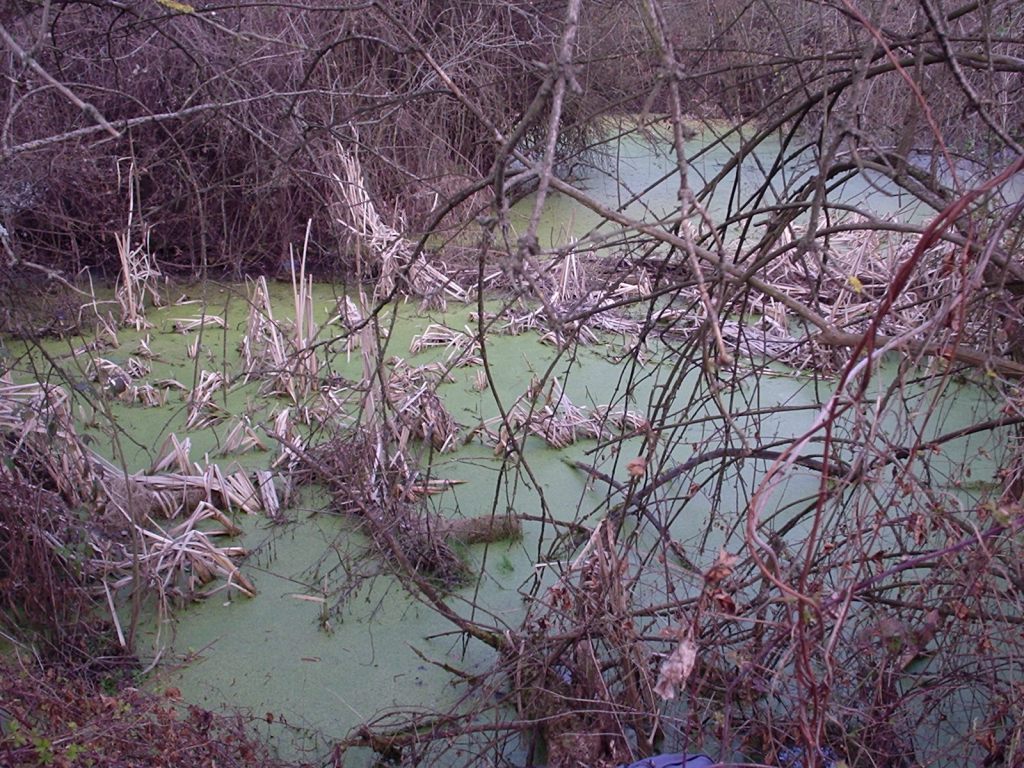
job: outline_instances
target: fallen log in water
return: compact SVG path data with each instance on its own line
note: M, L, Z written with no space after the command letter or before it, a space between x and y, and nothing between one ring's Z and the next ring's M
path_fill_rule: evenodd
M513 515L484 515L476 517L444 520L438 523L438 534L463 544L493 543L498 541L518 539L522 537L522 525L520 519Z

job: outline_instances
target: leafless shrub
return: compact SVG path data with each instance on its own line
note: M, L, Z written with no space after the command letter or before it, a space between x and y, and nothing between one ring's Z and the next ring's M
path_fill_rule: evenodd
M9 637L35 633L32 639L46 656L65 659L77 664L88 664L90 657L108 655L112 649L104 646L109 639L100 619L101 600L90 589L82 565L89 556L89 537L81 521L57 494L30 483L5 469L0 472L0 580L4 585L0 607L0 623Z
M70 270L112 262L114 232L121 230L127 214L121 179L131 177L137 216L147 224L149 251L158 263L172 269L232 271L240 267L272 271L287 263L288 244L298 242L308 220L314 221L312 259L323 269L353 268L346 232L327 213L335 209L331 159L340 140L360 146L366 182L385 211L415 229L458 200L477 175L490 173L496 156L488 125L511 125L542 77L534 68L554 33L545 3L451 4L436 2L330 9L311 3L287 9L270 6L227 6L217 9L134 5L127 11L71 1L55 12L26 6L6 14L3 22L11 54L6 63L0 205L18 257ZM479 106L471 110L448 98L438 72ZM439 69L422 68L419 56L430 55ZM52 87L46 77L69 86Z
M657 382L646 414L615 435L600 432L593 463L575 463L604 499L596 505L583 496L573 520L545 508L535 576L521 587L527 610L523 621L466 623L439 597L411 578L409 587L466 634L496 649L492 673L474 680L478 697L436 714L388 712L344 740L415 761L468 760L451 745L460 736L493 759L546 757L551 764L618 764L668 748L783 766L797 754L861 766L1015 761L1022 701L1015 673L1022 605L1017 588L1021 525L1018 390L1024 371L1014 351L1020 301L1020 203L1013 191L1022 170L1018 106L1008 103L1023 41L1005 25L1021 21L1010 2L960 13L934 3L784 6L768 3L703 4L647 0L635 16L619 8L625 39L650 66L644 109L666 113L680 210L661 216L629 215L554 173L560 127L539 120L541 139L505 148L510 155L540 148L535 215L514 240L501 213L507 189L495 190L495 221L481 221L480 273L499 262L509 298L502 313L476 312L484 391L492 385L486 333L547 325L557 331L558 359L494 426L512 483L535 481L532 448L512 437L532 429L564 446L580 435L581 411L554 393L588 321L612 304L637 326L625 363L612 412L624 412L648 376ZM580 29L580 4L567 0L560 40L552 52L546 115L572 106L578 39L602 40L592 17ZM858 175L886 182L929 207L922 222L886 220L840 198L840 183ZM546 194L567 195L602 219L604 228L549 250L540 245L537 222ZM691 169L687 121L695 115L756 116L743 130L710 124L735 149L720 170L702 179ZM793 366L805 369L803 393L779 403L768 382L794 376ZM569 255L591 251L609 263L579 279ZM643 287L617 295L626 270L646 277ZM794 160L807 160L812 173L781 174ZM945 422L951 393L963 423ZM953 158L974 140L969 168ZM697 533L681 534L692 515L703 521ZM534 302L521 314L509 310L520 297ZM993 46L984 41L996 27L1007 33ZM957 398L968 391L980 395L977 406Z
M511 312L474 313L483 392L495 387L487 334L531 327L549 329L557 357L523 399L491 425L510 486L538 488L526 432L565 446L582 436L598 440L587 461L572 464L602 501L581 497L574 515L554 511L538 491L536 570L521 587L526 613L511 620L456 610L444 575L461 571L438 516L418 505L420 463L455 436L433 382L414 382L415 406L396 399L377 316L365 301L350 316L364 362L359 413L321 448L297 433L301 407L278 413L279 462L315 471L412 591L467 638L495 650L492 670L471 677L468 694L450 712L383 712L338 745L362 744L412 763L502 761L519 748L531 762L546 747L551 762L625 763L662 749L702 749L776 765L795 747L808 756L835 754L854 766L1017 763L1020 736L1021 514L1021 201L1021 4L1006 1L948 8L939 3L644 2L613 5L567 0L557 4L376 3L368 11L240 7L178 14L72 3L43 25L44 8L2 17L39 69L18 53L8 63L5 161L17 178L6 186L7 258L75 266L96 261L126 213L116 170L133 162L157 260L210 269L283 256L309 220L313 245L380 283L382 300L403 283L415 290L418 266L438 267L407 232L468 222L459 247L478 288L501 285ZM598 163L599 117L619 105L639 113L624 131L669 139L678 209L635 216L623 197L612 208L563 171L568 159ZM629 338L613 400L591 420L560 389L579 341L593 341L611 316ZM557 193L598 215L603 226L549 250L540 243L544 202ZM890 221L840 197L851 178L883 183L925 206L920 220ZM727 116L740 124L705 121L730 156L703 178L692 169L691 120ZM528 187L536 187L528 222L515 232L508 204ZM793 365L806 371L796 391L774 392L768 382L794 379ZM338 142L362 167L340 174ZM107 230L76 227L88 210L101 217ZM61 45L33 47L40 27ZM971 479L989 456L995 475ZM680 533L689 517L702 521L697 533ZM962 423L946 423L951 397ZM43 89L13 90L30 76ZM377 218L357 217L371 199ZM644 416L625 416L642 397Z

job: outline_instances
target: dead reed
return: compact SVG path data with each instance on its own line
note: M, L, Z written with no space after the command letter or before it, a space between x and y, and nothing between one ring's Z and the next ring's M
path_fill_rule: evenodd
M35 384L15 385L6 380L0 387L0 438L10 458L9 477L52 489L68 506L89 509L91 517L81 528L88 545L80 563L86 573L109 590L131 585L153 590L162 604L174 593L189 597L200 595L199 588L216 576L227 580L222 589L234 589L251 596L256 589L232 561L246 553L239 547L220 547L212 543L211 536L236 534L239 530L224 514L231 509L277 514L279 507L271 478L261 477L258 490L241 470L226 476L216 464L201 466L189 458L189 441L170 436L151 473L127 474L89 449L79 437L70 414L70 400L62 388ZM135 532L129 540L139 543L142 549L125 549L124 533ZM161 521L184 517L183 521L166 528ZM220 529L209 530L209 521L219 522Z
M485 423L481 431L488 443L494 445L496 453L502 453L521 443L526 436L536 436L554 448L564 448L581 439L607 439L633 434L647 434L647 421L642 415L604 405L588 409L575 405L564 391L558 379L552 378L547 385L535 379L525 393L512 404L507 420L495 419Z
M296 320L290 323L280 322L274 318L266 278L262 276L249 283L249 311L246 329L240 344L244 380L260 379L264 393L287 398L297 407L317 389L320 364L315 345L319 330L314 315L312 295L312 277L305 273L305 249L309 231L297 272L292 256L292 291Z
M413 337L411 341L409 350L411 354L417 354L426 349L440 347L446 350L445 364L450 368L482 365L482 359L480 355L480 346L475 334L468 328L459 331L440 324L432 323L425 328L423 332Z
M147 297L157 305L162 301L157 286L161 276L151 252L150 243L150 228L136 219L142 215L138 208L137 175L134 160L129 167L127 183L128 193L128 205L127 218L124 230L114 235L121 267L116 293L116 297L121 309L121 323L140 330L150 326L145 317ZM133 244L133 238L137 238L138 242Z
M377 298L392 298L398 289L443 307L446 298L466 303L470 294L430 261L424 253L415 254L415 246L397 230L385 222L369 194L361 163L356 153L348 151L339 143L336 149L337 170L332 172L337 198L334 208L336 221L351 233L373 259L372 263L357 266L377 272L375 294Z

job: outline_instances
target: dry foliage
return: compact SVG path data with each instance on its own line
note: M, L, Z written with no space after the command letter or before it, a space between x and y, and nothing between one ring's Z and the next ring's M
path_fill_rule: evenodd
M120 251L198 270L258 265L296 274L289 249L305 228L310 252L367 280L379 302L402 292L438 303L492 286L507 293L506 310L489 317L480 301L468 332L434 329L421 340L485 361L488 333L542 329L561 363L606 332L624 337L623 374L607 408L586 410L568 400L553 366L487 430L511 488L537 487L528 434L560 448L593 436L592 461L574 464L603 499L581 498L573 515L535 496L542 530L521 621L453 609L446 590L464 570L446 538L454 530L415 501L423 492L414 438L438 451L452 446L458 429L426 376L385 366L385 343L366 300L341 314L364 359L356 407L319 447L302 428L347 406L337 387L316 394L302 275L294 283L299 324L287 329L267 315L266 289L254 289L245 371L292 402L275 417L279 469L315 471L411 590L468 638L496 650L491 672L461 676L471 689L451 712L382 712L337 746L364 745L412 764L502 762L517 754L555 766L616 765L668 748L711 751L777 765L795 744L807 755L835 754L852 766L1020 763L1022 576L1022 216L1022 4L724 2L552 3L444 3L431 1L350 8L237 6L189 11L83 3L17 5L0 13L8 57L4 103L11 106L2 141L4 257L31 272L104 262L127 217L114 157L134 162L136 229ZM615 158L599 144L597 126L669 139L677 208L636 214L627 188L614 209L574 179L574 161L595 176ZM19 471L70 496L100 486L120 510L135 497L74 442L66 418L42 419L38 408L11 418L6 440L26 457ZM600 216L602 226L552 250L541 246L544 203L557 193ZM843 182L857 178L923 203L923 220L889 221L842 197ZM726 115L703 128L730 151L720 167L696 174L690 120ZM463 223L458 253L465 261L456 282L410 233L423 230L437 242ZM217 416L210 377L192 396L194 425ZM509 204L534 187L528 222L515 232ZM779 396L768 383L804 370L806 388ZM680 522L693 516L702 530L679 541ZM987 458L996 473L972 485L971 474ZM128 319L138 317L138 291L124 294ZM50 430L69 440L59 452L40 437ZM164 562L192 549L160 543ZM628 109L631 123L594 121ZM262 498L265 477L241 491ZM950 400L965 423L945 423ZM485 365L479 390L494 387Z
M85 667L94 665L101 670L106 662L115 667L124 651L110 645L111 637L101 619L102 600L90 588L83 564L91 556L88 530L57 494L43 489L6 471L0 471L0 585L0 625L9 636L30 633L45 657L61 659Z
M69 408L69 397L62 388L37 385L15 385L5 381L0 389L0 437L9 461L2 471L7 481L50 489L68 510L80 510L82 517L62 517L75 523L70 529L51 517L43 516L35 523L42 526L39 534L58 558L73 552L71 567L79 578L108 593L125 586L153 590L162 606L173 596L196 597L216 577L224 577L228 583L215 589L234 589L251 596L256 589L232 560L246 554L242 548L215 545L215 536L238 534L239 530L222 512L234 508L255 512L269 506L276 512L276 499L270 505L248 481L240 489L237 474L225 476L217 465L199 466L188 458L188 443L171 436L154 473L128 474L93 452L78 435ZM160 521L185 514L184 521L166 528ZM212 520L220 525L212 528L199 523ZM124 633L117 627L121 642L125 646Z
M356 250L338 216L335 182L339 138L350 153L357 149L366 181L398 223L421 227L441 209L467 197L465 189L493 166L497 153L487 124L509 125L544 79L531 62L542 59L554 33L548 3L452 4L438 1L330 8L305 0L291 7L231 5L222 7L139 5L125 10L74 0L56 11L14 1L0 12L6 42L17 54L4 59L1 99L9 115L0 145L0 221L13 236L9 247L25 260L70 270L114 261L113 232L123 231L132 205L131 240L124 239L124 256L144 253L166 270L219 271L287 269L289 244L299 241L308 221L314 221L311 260L332 273L354 268ZM474 99L476 107L459 106L438 85L438 74L419 63L428 54L449 83ZM137 294L124 293L127 311L138 309ZM18 52L26 52L34 66L23 67ZM429 263L417 266L432 281ZM52 89L50 79L69 85Z
M5 662L0 668L0 761L11 768L29 768L42 765L66 767L85 765L101 768L160 765L169 768L191 768L216 765L224 768L298 768L299 764L282 762L257 735L251 718L238 713L226 715L183 704L178 691L169 687L161 697L108 677L103 683L53 668L43 671L29 665Z

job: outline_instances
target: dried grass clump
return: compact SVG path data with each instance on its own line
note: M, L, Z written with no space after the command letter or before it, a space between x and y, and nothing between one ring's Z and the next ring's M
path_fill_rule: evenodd
M64 388L39 384L13 384L9 378L0 378L0 437L11 460L16 462L20 472L31 481L51 483L54 489L73 507L96 501L98 489L98 478L91 453L78 438L70 410L70 399Z
M128 211L124 230L114 234L120 265L120 270L116 293L116 298L121 308L121 324L139 330L150 327L145 315L147 297L157 307L162 301L157 285L161 274L152 253L150 239L151 228L137 220L139 198L136 184L137 180L135 164L131 162L128 177ZM139 242L133 246L133 237L138 238Z
M530 435L538 437L554 448L564 448L581 439L596 439L610 437L624 433L645 434L649 429L647 419L639 414L603 405L588 409L575 405L564 391L559 381L553 378L547 385L535 379L525 393L518 398L510 409L507 423L500 423L500 419L493 420L483 427L486 438L495 445L496 452L507 450L511 440L519 440L521 436ZM500 426L497 434L493 430L493 426Z
M169 440L156 467L178 469L175 473L128 474L87 448L76 431L70 413L70 401L64 389L37 384L15 385L7 382L0 386L0 443L11 461L6 471L10 477L55 492L69 507L84 510L83 525L88 534L80 566L84 573L101 574L100 582L114 588L134 583L139 576L148 587L154 588L162 604L172 592L191 597L201 594L196 589L216 575L227 579L227 586L250 596L256 592L252 585L231 561L246 554L239 547L216 547L210 537L238 531L222 513L234 507L253 512L261 510L268 492L248 489L240 493L237 481L229 480L215 464L202 468L188 459L188 441ZM166 530L157 520L185 516L185 521ZM201 530L196 526L213 518L220 522L220 529Z
M249 310L245 332L240 343L243 373L246 381L263 375L269 371L279 367L285 357L283 337L280 329L274 320L266 277L261 276L253 281L247 281Z
M293 408L285 407L274 414L273 428L269 435L279 443L278 453L271 465L273 469L282 471L287 475L293 475L302 463L306 440L299 432L292 414Z
M438 374L436 368L407 366L403 363L395 365L388 379L386 393L390 407L394 409L400 427L394 439L400 451L405 451L410 434L428 442L439 452L454 451L459 445L460 427L436 392L439 377L444 376L444 366Z
M715 273L709 269L698 275L682 261L667 262L658 269L662 279L670 275L674 281L670 301L653 304L656 293L649 265L624 263L625 256L610 258L573 250L555 256L532 273L522 292L538 301L537 306L512 305L499 316L484 317L491 332L515 334L530 330L540 333L542 341L562 348L575 343L594 344L605 332L636 338L652 324L659 337L688 340L712 332L728 359L769 360L784 363L796 369L834 373L849 361L845 346L824 343L816 331L808 333L806 321L777 298L752 288L734 293L731 298L736 310L724 305L709 316L707 286ZM759 279L816 312L824 323L853 339L867 331L888 292L892 276L911 256L918 238L884 230L875 223L851 215L825 240L797 256L768 259L756 274ZM984 349L996 344L1005 355L1021 349L1020 310L1009 300L986 301L968 307L961 297L970 293L969 281L979 279L959 248L946 244L927 251L894 305L879 320L874 332L889 338L900 338L942 355L932 343L937 316L943 318L942 329L954 330L959 347ZM788 234L776 243L781 248L793 250L806 234L799 225L790 225ZM1017 368L1008 363L1003 366L1018 376ZM642 309L647 318L635 316Z
M447 350L445 362L449 368L482 365L479 342L474 333L467 328L461 331L439 324L432 323L420 334L414 336L410 343L410 353L415 355L426 349L441 347Z
M336 222L349 231L371 256L373 262L362 266L373 268L378 278L375 291L376 298L391 298L397 289L423 298L426 303L443 307L449 298L465 303L471 298L469 292L446 275L445 270L434 266L425 253L417 253L414 244L401 235L399 231L384 221L370 196L359 157L353 152L349 152L339 143L336 150L337 170L332 175L338 200L335 207Z
M161 595L180 595L190 598L200 597L205 598L222 591L235 589L245 596L252 597L256 595L256 587L239 569L232 559L244 557L248 552L242 547L217 546L213 537L237 535L242 531L221 512L206 502L200 502L193 514L181 523L163 530L156 526L142 528L141 532L146 540L142 554L127 554L121 559L106 559L105 564L113 571L122 573L121 578L112 582L112 588L117 589L131 585L134 579L133 568L137 563L149 582L150 589ZM212 520L220 524L219 528L200 530L197 524ZM224 583L212 589L205 588L216 578L224 579Z
M574 249L554 256L528 280L532 295L541 305L532 309L506 309L503 323L496 328L501 333L518 334L530 329L540 333L542 342L562 347L575 343L590 345L600 342L600 332L636 336L641 328L641 322L624 310L621 302L628 301L640 306L652 296L652 283L648 271L642 266L624 271L618 268L622 259L614 259L615 268L608 267L612 260L598 256L592 252L580 253Z
M306 454L309 460L301 467L307 476L301 480L319 480L325 482L332 493L332 508L345 514L360 515L365 502L375 494L378 481L376 469L376 449L368 433L357 431L349 435L339 435L309 448Z
M89 360L89 379L100 384L106 397L130 404L138 403L146 407L160 407L167 402L167 388L148 383L136 383L137 379L147 376L150 372L150 366L138 357L130 357L124 366L102 357L94 357Z
M910 345L929 345L936 331L935 318L944 318L942 328L955 331L958 346L984 349L1001 340L1011 342L1006 330L1019 320L1020 311L1003 300L978 302L968 307L962 297L971 293L972 270L959 247L946 244L926 250L894 304L876 321L879 305L886 299L894 274L908 261L919 242L918 236L883 230L874 223L853 215L842 222L842 229L798 256L769 259L756 276L791 298L815 310L830 326L853 338L866 332L875 322L874 332L885 337L900 338ZM742 316L753 320L720 319L719 326L726 345L739 357L767 359L784 363L796 369L833 373L849 362L846 348L821 344L817 333L808 333L804 321L777 299L753 289L741 295ZM679 290L675 303L691 306L684 325L674 322L666 329L670 334L687 336L702 331L707 319L696 288ZM791 225L789 235L778 244L785 248L791 239L793 248L806 235L800 225ZM1006 343L1007 351L1012 351L1013 343Z
M237 419L225 438L219 451L219 455L242 454L253 451L259 451L264 452L268 450L268 446L255 430L253 425L248 417L244 416Z
M535 380L525 395L517 400L510 412L510 422L513 428L539 437L555 448L563 448L574 443L580 438L597 437L600 433L596 424L583 409L575 405L564 392L558 380L553 378L546 392L541 382Z
M298 276L292 271L294 304L296 318L294 322L278 322L274 317L266 279L263 275L249 284L249 310L247 326L241 342L242 367L245 380L262 379L262 394L286 397L297 406L317 388L320 363L314 346L319 329L315 322L312 300L312 277L305 275L305 253L303 255Z
M214 395L227 387L227 382L222 372L201 370L198 383L189 396L186 419L184 426L186 430L195 430L204 429L222 422L230 416L224 407L214 401Z
M608 269L595 255L585 260L572 253L552 261L547 270L554 270L554 276L539 273L530 293L540 304L532 307L521 301L506 308L500 315L485 316L489 332L517 335L530 331L538 333L542 342L561 348L574 344L592 345L600 342L602 333L637 336L643 325L620 305L627 298L640 307L650 295L650 279L642 267L636 275L613 275L602 285L600 278ZM476 312L470 314L470 322L480 322Z
M366 318L360 306L350 296L346 295L337 300L336 315L328 322L339 325L347 332L344 339L346 358L350 358L352 352L359 347L360 336L356 331L366 322Z

